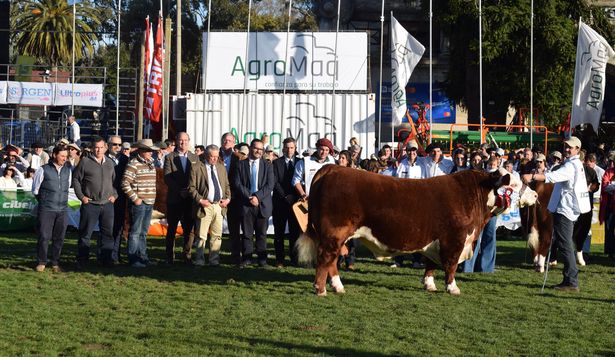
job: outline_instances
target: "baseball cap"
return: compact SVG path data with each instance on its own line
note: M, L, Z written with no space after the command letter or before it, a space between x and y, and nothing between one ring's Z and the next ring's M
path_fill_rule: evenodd
M545 162L546 160L546 158L544 154L541 153L537 155L536 160L537 162L541 161L539 162Z
M407 143L406 150L409 151L415 149L413 150L418 150L418 146L415 141L411 141Z
M581 142L579 138L575 136L571 136L571 137L563 142L571 147L576 147L580 149L582 146Z
M562 159L562 155L561 152L557 151L553 151L551 155L553 157L557 158L561 160Z

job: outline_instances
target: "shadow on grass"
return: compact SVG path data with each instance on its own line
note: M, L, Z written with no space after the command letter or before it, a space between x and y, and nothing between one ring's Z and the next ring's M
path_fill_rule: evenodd
M266 354L274 350L283 349L290 351L294 354L299 354L303 353L320 355L335 356L357 356L374 357L397 356L400 354L388 354L372 351L366 351L344 347L324 346L323 345L315 346L285 342L275 341L259 338L252 338L238 337L236 338L248 343L252 346L252 352L259 354L260 353ZM306 326L306 331L311 328L316 329L317 327Z

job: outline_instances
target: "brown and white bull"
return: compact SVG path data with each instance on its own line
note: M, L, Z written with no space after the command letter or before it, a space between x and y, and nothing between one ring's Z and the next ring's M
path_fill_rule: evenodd
M318 295L326 296L326 281L329 276L331 286L336 293L343 293L344 289L336 264L337 258L344 243L351 239L360 239L379 259L419 251L428 258L423 280L426 291L436 291L434 271L439 263L445 272L446 291L454 295L461 294L455 282L455 273L458 264L472 256L474 245L481 231L497 207L497 190L504 185L521 194L520 205L530 205L535 203L536 193L530 189L522 190L522 182L502 170L491 174L480 171L466 170L450 175L419 180L395 178L328 164L318 172L312 184L309 198L308 231L296 242L300 261L306 263L316 261L316 274L314 286Z

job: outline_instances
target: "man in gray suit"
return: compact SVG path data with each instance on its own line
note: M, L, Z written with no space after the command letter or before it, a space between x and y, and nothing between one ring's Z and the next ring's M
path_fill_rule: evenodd
M175 257L175 237L178 224L181 220L184 240L184 243L182 256L185 262L191 264L191 250L194 238L192 231L194 225L194 221L192 209L192 201L188 191L191 167L196 164L199 160L197 156L189 151L190 139L187 133L183 132L179 132L176 136L176 141L175 150L164 157L164 180L168 187L167 202L167 215L168 229L166 237L166 260L167 264L173 264Z
M244 267L251 264L252 255L254 250L252 239L255 235L258 265L262 267L267 266L267 252L266 237L269 217L271 217L273 209L272 196L275 180L272 165L262 158L264 149L263 140L255 139L251 141L249 158L238 162L233 184L238 194L241 206L244 237L243 238L243 257L240 267Z

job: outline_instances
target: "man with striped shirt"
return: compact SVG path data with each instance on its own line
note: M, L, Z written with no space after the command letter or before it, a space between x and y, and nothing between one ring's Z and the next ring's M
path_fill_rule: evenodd
M128 259L131 266L137 268L143 268L150 264L146 250L146 238L150 223L154 203L156 196L156 171L152 154L155 151L160 149L153 145L152 139L142 139L132 146L138 150L137 155L127 165L122 181L122 188L129 202L129 206L131 217L131 225L128 240Z

